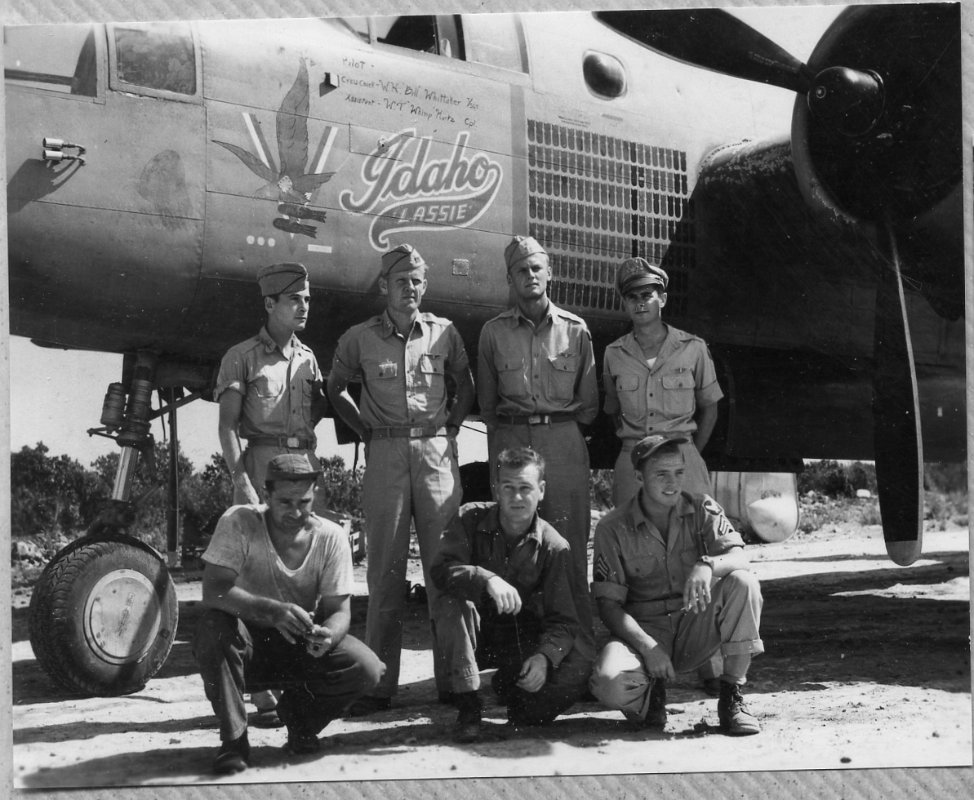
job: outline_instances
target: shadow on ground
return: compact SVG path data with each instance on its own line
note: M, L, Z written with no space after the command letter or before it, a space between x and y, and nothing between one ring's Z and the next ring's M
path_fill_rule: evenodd
M958 692L970 692L969 602L904 596L904 587L936 586L969 575L968 554L961 552L926 553L923 559L937 562L914 567L844 572L828 571L828 565L845 558L795 559L823 563L822 573L763 581L765 602L762 625L765 653L755 660L749 680L757 691L800 690L806 686L811 691L831 681L871 681L885 684L919 686ZM203 609L198 601L180 602L180 618L172 652L157 678L169 678L196 674L191 648L193 633ZM57 702L68 696L52 684L34 660L21 660L13 663L13 700L15 704ZM428 650L430 641L426 604L411 593L404 620L404 648L411 650ZM367 596L353 597L351 633L364 639ZM12 641L27 640L27 608L13 609ZM897 596L883 596L882 591L899 585ZM602 642L609 637L600 625L596 635Z

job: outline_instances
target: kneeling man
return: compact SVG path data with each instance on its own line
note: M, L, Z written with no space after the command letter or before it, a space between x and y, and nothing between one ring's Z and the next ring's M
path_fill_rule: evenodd
M283 690L277 710L288 731L287 751L295 756L318 752L318 733L358 697L375 687L386 668L374 653L349 634L352 563L347 536L341 527L311 513L318 475L305 454L283 454L270 460L266 474L266 505L234 505L221 517L204 556L203 601L206 610L199 623L194 648L206 694L218 719L222 744L213 766L217 773L234 773L248 768L249 750L244 692L274 687Z
M632 499L608 513L597 526L594 544L593 590L601 617L613 637L597 657L589 685L593 695L607 706L622 710L627 718L661 729L666 723L665 681L677 673L695 670L719 650L724 658L718 712L721 730L734 736L760 733L758 721L746 710L741 693L752 655L764 652L759 633L762 599L757 579L749 570L742 539L712 497L683 492L685 465L680 446L688 440L680 436L649 435L637 443L632 450L632 462L641 480L641 488Z
M453 738L459 742L472 742L480 737L482 703L478 692L480 681L477 654L498 668L491 683L501 702L507 705L509 722L516 725L540 725L549 723L583 695L593 661L580 648L583 636L572 591L572 558L568 542L536 514L545 490L543 457L529 448L518 448L500 452L496 463L495 503L470 503L463 506L444 534L431 571L436 587L441 590L437 627L449 670L455 705L459 710Z

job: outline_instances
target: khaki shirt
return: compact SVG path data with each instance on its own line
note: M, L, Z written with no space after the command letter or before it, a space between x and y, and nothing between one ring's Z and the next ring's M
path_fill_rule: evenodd
M605 598L619 602L637 621L641 621L639 604L681 598L687 578L696 561L703 555L718 556L733 548L745 546L742 537L733 527L718 504L710 496L684 493L671 512L666 540L644 514L640 505L638 493L629 501L606 514L597 525L594 537L593 594L596 599Z
M320 388L322 376L313 352L292 335L286 356L263 327L257 335L229 349L222 359L214 393L216 401L227 389L237 391L244 397L238 431L240 437L245 439L262 435L296 436L310 439L315 436L311 413L312 392L315 381Z
M419 314L406 337L399 333L387 311L345 331L338 343L333 362L334 373L344 382L361 382L363 389L359 404L362 422L369 427L426 425L441 426L445 424L448 412L447 376L452 378L455 387L469 370L469 361L459 332L449 320L424 312Z
M604 411L617 419L617 435L622 439L640 439L647 435L674 432L692 434L697 428L694 418L697 408L715 403L723 396L707 346L702 339L668 325L667 335L652 368L648 364L632 332L611 343L606 349L603 367L603 381L605 389Z
M568 543L553 527L536 515L530 527L509 549L500 525L496 503L471 503L463 505L444 533L431 567L431 575L437 588L455 597L482 604L487 583L493 576L499 576L515 588L522 599L521 615L533 616L540 622L541 636L537 651L545 656L556 668L572 648L579 631L579 623L571 586L571 555Z
M566 412L575 414L576 422L590 424L598 412L598 390L591 336L586 323L579 317L550 303L548 314L537 327L514 306L490 320L482 327L479 343L477 388L480 413L489 424L495 423L498 415L524 415Z

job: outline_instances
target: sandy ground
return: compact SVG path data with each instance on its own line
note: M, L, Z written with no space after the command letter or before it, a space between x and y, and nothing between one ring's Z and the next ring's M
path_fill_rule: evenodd
M733 739L717 731L716 702L696 688L694 676L682 676L669 691L669 721L664 732L641 731L595 703L582 703L549 727L512 733L504 724L504 710L488 699L485 738L476 744L459 746L449 739L455 710L435 703L424 605L410 602L401 688L394 709L365 719L337 720L326 729L321 755L288 760L281 751L284 731L251 729L252 769L228 779L208 773L219 738L190 653L191 635L200 610L199 580L179 580L180 620L176 643L163 670L142 692L122 698L66 698L58 694L34 660L27 636L25 595L13 598L13 786L31 789L78 787L513 776L588 775L971 765L972 759L968 530L927 531L922 559L907 569L887 561L878 527L850 528L801 535L783 543L748 547L766 599L762 632L767 652L755 660L747 689L748 704L764 725L762 735ZM363 567L356 568L359 589L353 603L353 633L363 632L366 602Z

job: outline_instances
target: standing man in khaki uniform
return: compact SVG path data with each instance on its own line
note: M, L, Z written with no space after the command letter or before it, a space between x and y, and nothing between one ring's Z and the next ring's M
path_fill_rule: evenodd
M709 474L701 453L709 440L717 418L717 403L723 395L707 345L702 339L664 323L661 314L667 300L668 275L663 269L640 257L625 260L618 268L616 285L633 324L633 330L606 347L603 369L605 392L604 411L615 420L617 434L623 443L615 465L613 484L613 504L619 506L634 495L639 487L635 470L631 467L631 453L635 444L648 434L679 434L687 440L683 446L686 463L686 489L697 494L711 494Z
M296 334L305 329L309 313L310 295L307 269L300 263L281 263L261 267L257 277L266 315L266 323L256 335L230 348L222 358L213 398L219 402L218 434L224 459L231 474L234 490L232 504L258 504L266 500L265 481L268 462L276 456L289 453L306 455L316 471L320 466L315 454L316 440L314 428L325 412L322 376L313 352L300 341ZM259 711L252 723L259 727L277 727L281 724L276 711L276 699L271 691L262 691L251 696ZM326 507L327 498L319 476L315 511L321 513Z
M367 536L367 578L369 590L366 641L388 668L374 695L363 698L349 710L355 716L388 709L398 686L404 608L408 587L405 579L411 520L415 525L423 567L433 639L434 672L441 701L450 701L449 677L437 642L434 608L438 593L431 579L430 566L443 530L458 510L461 496L456 435L474 400L474 388L467 355L458 331L449 320L419 310L427 285L427 265L418 251L406 243L383 255L378 289L386 299L386 311L348 330L339 340L327 386L328 396L338 414L367 444L362 502ZM362 383L360 406L346 392L350 382Z
M507 280L513 291L516 305L485 323L479 341L477 390L480 409L486 423L492 485L495 481L497 457L502 450L527 447L540 453L547 464L546 493L537 512L569 542L572 554L573 587L585 646L594 652L591 603L589 598L587 552L590 525L589 458L581 427L592 423L598 410L598 393L591 335L583 319L552 304L546 292L551 275L547 252L534 238L515 236L505 249Z

